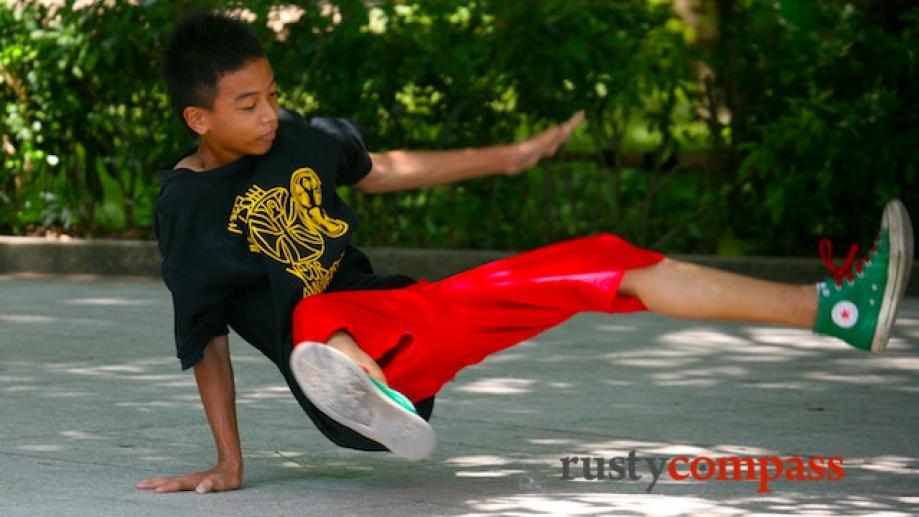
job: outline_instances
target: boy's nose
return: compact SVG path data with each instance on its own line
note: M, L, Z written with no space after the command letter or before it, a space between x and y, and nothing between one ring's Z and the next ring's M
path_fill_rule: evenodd
M278 112L276 108L269 103L262 110L260 120L263 124L268 125L276 125L278 117Z
M262 114L261 121L264 125L275 125L277 118L277 114L272 111L274 110L270 110Z

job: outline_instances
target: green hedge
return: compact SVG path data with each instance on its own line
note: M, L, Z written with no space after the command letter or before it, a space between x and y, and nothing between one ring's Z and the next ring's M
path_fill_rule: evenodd
M560 156L516 177L497 177L412 192L370 196L342 191L362 217L360 244L482 248L526 248L569 236L613 230L640 244L671 251L740 253L812 254L817 235L866 240L875 229L878 210L886 198L900 196L916 211L919 128L916 101L919 12L883 2L704 1L710 9L689 25L663 1L544 0L537 2L477 1L381 1L370 7L361 0L299 2L304 14L279 33L265 24L285 3L265 1L245 2L274 65L283 103L307 114L347 116L363 125L371 149L463 147L518 139L584 108L589 121ZM157 168L193 144L170 113L155 64L167 30L186 9L206 2L102 2L76 11L70 4L52 13L38 3L0 4L0 95L6 111L0 121L0 233L32 233L52 228L79 235L150 237Z

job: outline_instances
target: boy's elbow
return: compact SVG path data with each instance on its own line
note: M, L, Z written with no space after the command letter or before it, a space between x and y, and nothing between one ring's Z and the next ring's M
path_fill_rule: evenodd
M353 185L353 188L364 194L372 194L376 193L371 182L367 181L368 178L365 179Z
M372 154L372 165L370 173L358 182L354 184L354 188L363 193L368 194L375 194L386 190L384 185L388 175L388 161L386 155L376 154Z

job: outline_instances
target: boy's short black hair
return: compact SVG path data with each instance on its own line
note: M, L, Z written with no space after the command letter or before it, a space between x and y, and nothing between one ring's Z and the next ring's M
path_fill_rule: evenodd
M252 60L266 56L265 51L246 23L222 10L194 11L183 17L175 26L170 34L161 65L171 106L181 119L184 108L190 106L212 108L218 82L222 76L240 69Z

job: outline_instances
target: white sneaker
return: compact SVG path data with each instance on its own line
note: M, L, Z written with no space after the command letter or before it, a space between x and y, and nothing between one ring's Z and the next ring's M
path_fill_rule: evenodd
M314 342L302 342L295 346L290 358L291 369L304 394L326 415L341 424L385 446L394 453L411 460L422 459L431 454L436 444L435 434L429 423L419 416L410 401L401 394L370 377L364 370L343 353L331 346Z

